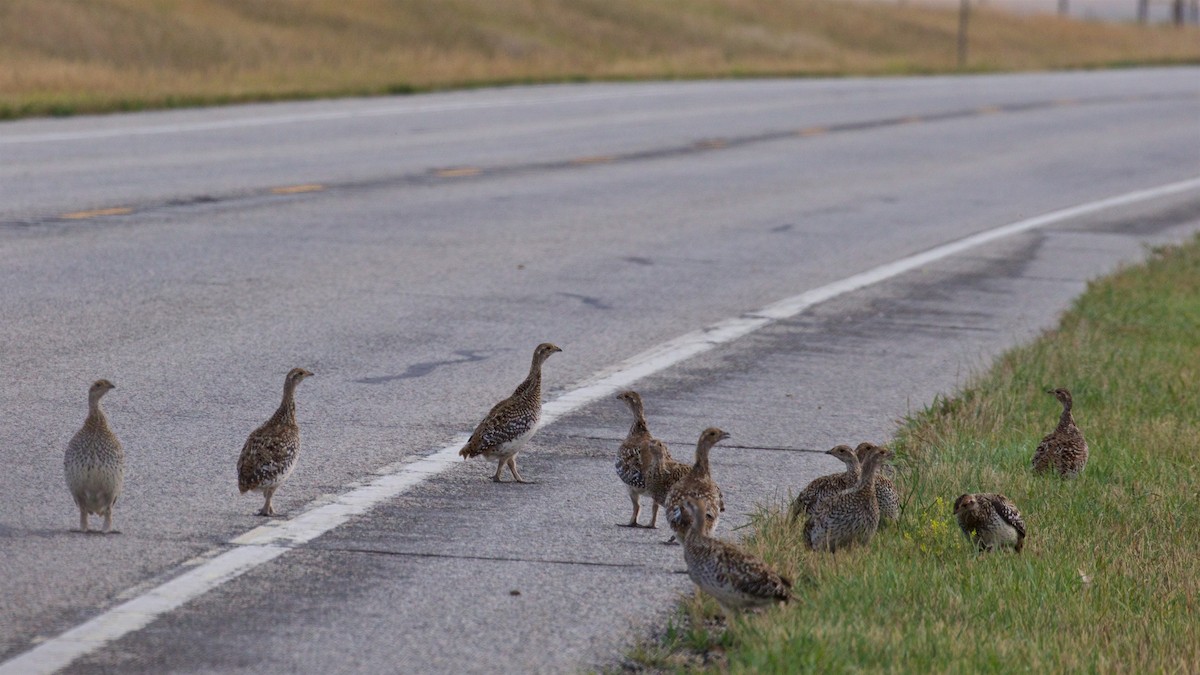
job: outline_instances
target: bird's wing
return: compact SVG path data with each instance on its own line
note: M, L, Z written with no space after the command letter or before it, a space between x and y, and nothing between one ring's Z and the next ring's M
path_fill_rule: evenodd
M1060 442L1060 448L1059 453L1065 461L1072 464L1080 462L1087 453L1087 445L1081 431L1076 427L1070 427L1063 436Z
M659 469L648 480L652 485L652 493L655 501L664 506L668 503L670 495L676 484L690 473L691 467L678 462L673 461L665 465L660 464Z
M1032 466L1035 471L1040 471L1048 467L1053 455L1053 450L1057 442L1055 434L1051 433L1043 438L1035 450L1032 460Z
M817 532L817 518L819 517L820 505L819 502L814 511L809 512L806 519L803 530L803 536L805 541L810 549L817 549L817 544L816 540Z
M688 519L686 514L681 507L684 500L691 499L699 502L708 520L714 520L720 515L717 510L720 497L719 489L709 480L699 480L693 477L689 469L689 475L685 476L674 485L668 493L666 503L669 508L668 521L672 526L680 528L687 524Z
M1022 540L1026 535L1026 528L1022 518L1014 503L1002 494L989 495L988 499L993 508L1002 519L1016 530Z
M828 496L853 486L847 482L844 472L819 477L811 481L800 493L797 498L807 509L811 509L819 502Z
M620 447L615 465L616 473L625 484L641 489L645 488L646 484L641 463L641 443L630 443L628 440Z
M718 552L720 568L724 570L731 584L740 592L758 597L785 600L790 596L790 582L774 572L761 560L742 551L731 544L720 542L722 544Z
M282 427L270 427L264 426L252 432L245 443L238 461L239 489L243 492L255 488L265 481L269 481L286 471L294 461L299 450L300 440L298 430Z
M531 429L537 420L536 412L518 404L512 397L495 405L476 428L467 444L460 453L466 456L474 456L495 448L500 445L514 440Z

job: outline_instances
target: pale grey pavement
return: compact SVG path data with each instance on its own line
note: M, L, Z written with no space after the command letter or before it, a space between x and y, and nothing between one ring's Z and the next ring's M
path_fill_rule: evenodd
M237 495L234 462L246 434L275 409L286 370L302 365L317 374L297 390L305 450L296 473L276 496L276 508L289 515L384 466L429 452L466 431L522 378L534 344L549 339L565 349L546 364L548 396L667 339L949 241L1055 209L1200 175L1200 69L1167 69L1054 75L869 80L640 84L502 89L394 99L306 103L0 124L0 460L0 658L8 658L179 572L177 566L259 524L260 497ZM488 462L468 462L76 662L80 672L562 671L612 663L688 589L678 549L659 545L666 532L627 531L628 503L609 459L628 423L616 400L596 403L544 429L518 461L532 486L493 485ZM997 353L1051 325L1089 279L1142 256L1144 244L1181 241L1200 228L1200 194L1190 193L1088 217L1002 241L836 300L639 382L653 430L685 458L703 426L721 425L733 438L714 452L714 469L732 509L720 532L729 538L755 504L781 498L833 464L817 452L837 443L887 439L897 419L958 386ZM84 418L87 385L100 376L115 381L106 410L128 453L127 491L116 512L120 536L80 535L62 477L62 447ZM62 220L64 212L129 207L131 214ZM320 191L273 195L272 188L323 185Z
M1065 14L1073 19L1122 23L1135 23L1138 19L1138 0L1068 0L1064 3L1059 0L979 0L970 4L972 12L970 30L975 30L987 21L986 15L976 13L977 8L986 7L996 10L1026 14L1060 15L1065 3ZM1173 22L1173 0L1148 0L1146 8L1146 19L1149 24ZM959 8L960 3L955 0L922 0L922 4L945 8ZM1184 0L1186 23L1195 24L1196 20L1191 8L1192 0ZM896 0L877 0L878 2L895 3Z

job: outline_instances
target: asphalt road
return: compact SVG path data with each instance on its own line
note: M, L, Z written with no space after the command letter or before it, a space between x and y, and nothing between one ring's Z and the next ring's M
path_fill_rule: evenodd
M1086 20L1130 23L1138 21L1138 2L1126 0L1068 0L1064 3L1059 0L983 0L978 6L987 6L995 10L1025 14L1037 14L1058 15L1065 4L1066 15L1072 18ZM1146 7L1148 24L1169 23L1173 21L1173 3L1169 0L1151 0ZM929 4L945 8L959 8L959 3L949 0L932 0ZM1189 14L1185 14L1189 23L1195 23ZM1190 6L1191 0L1185 0L1185 7ZM972 17L972 22L978 21L977 17Z
M274 505L291 519L451 442L521 381L534 345L548 339L565 349L545 366L548 399L673 338L952 241L1039 214L1200 175L1200 69L979 77L553 86L0 124L0 462L0 659L9 659L240 544L230 542L258 525L259 496L238 496L234 463L246 434L273 412L287 369L302 365L317 374L297 391L305 454ZM660 621L687 583L679 549L659 545L666 533L620 529L629 507L610 460L628 424L620 402L604 397L547 425L518 460L535 485L494 485L487 461L459 463L114 641L98 644L68 669L81 672L559 671L617 663L628 644ZM819 452L836 443L887 439L897 419L956 387L999 352L1046 329L1091 278L1144 255L1144 244L1180 241L1200 229L1200 191L1194 189L1068 219L963 252L824 303L638 380L653 430L684 458L705 425L720 425L733 436L712 459L731 509L719 533L731 538L748 513L836 466ZM104 403L128 454L126 492L116 512L120 535L80 535L62 476L62 449L85 415L87 385L100 376L117 383Z

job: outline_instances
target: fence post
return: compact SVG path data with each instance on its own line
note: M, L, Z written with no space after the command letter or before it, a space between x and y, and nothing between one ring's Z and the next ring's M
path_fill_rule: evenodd
M968 54L968 41L967 36L969 12L969 0L960 0L960 6L957 43L957 67L960 69L964 68L967 62Z

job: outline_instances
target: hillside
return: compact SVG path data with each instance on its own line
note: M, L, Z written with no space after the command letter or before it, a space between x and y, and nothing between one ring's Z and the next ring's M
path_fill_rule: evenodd
M0 117L104 111L253 100L378 94L492 84L600 79L920 73L954 71L957 14L951 9L825 0L307 0L9 0L0 4ZM969 70L981 71L1200 62L1200 30L1071 21L1048 16L1022 17L980 8L972 14Z

